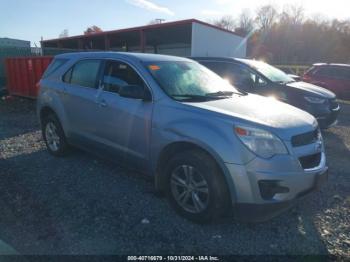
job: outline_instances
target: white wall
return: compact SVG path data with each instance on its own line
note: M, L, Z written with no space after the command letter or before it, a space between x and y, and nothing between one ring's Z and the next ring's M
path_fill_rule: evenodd
M207 57L218 56L233 57L242 58L246 57L246 41L244 41L244 38L237 36L231 33L227 32L208 26L194 22L192 24L192 39L191 56L203 56Z
M159 54L172 55L177 56L181 56L186 57L191 55L191 45L189 44L184 44L180 43L178 44L174 43L176 44L158 45L157 49L158 53ZM154 48L149 46L148 45L145 51L147 53L154 53Z
M180 43L178 44L158 45L158 54L162 54L169 55L187 57L191 56L191 45L189 44L184 44ZM140 46L136 46L130 46L128 49L129 52L141 52ZM154 53L154 47L152 46L146 46L145 49L145 53ZM126 50L121 47L117 48L113 47L115 48L111 48L112 51L125 52L125 51Z

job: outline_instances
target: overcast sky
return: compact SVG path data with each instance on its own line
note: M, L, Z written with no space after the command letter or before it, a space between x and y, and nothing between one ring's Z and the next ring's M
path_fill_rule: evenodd
M276 1L266 0L181 0L174 1L164 0L63 0L0 0L0 7L1 11L0 22L0 37L8 37L29 40L38 44L42 35L46 39L57 38L60 33L65 29L69 29L69 35L73 35L82 34L87 27L95 24L105 30L110 30L147 24L151 20L157 18L162 18L171 21L184 19L195 18L206 21L224 15L238 16L242 9L249 8L254 13L257 8L264 4L272 4L281 10L285 4L303 4L307 15L321 14L330 18L337 18L341 19L350 18L350 0L334 0L330 1L314 0L294 1L296 0L280 0Z

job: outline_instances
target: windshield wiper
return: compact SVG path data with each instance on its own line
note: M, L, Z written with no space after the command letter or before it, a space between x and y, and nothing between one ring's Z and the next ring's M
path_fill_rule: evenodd
M170 94L171 97L175 97L184 98L183 100L189 100L202 101L215 100L222 99L226 98L231 97L232 93L230 91L230 95L225 94L221 94L213 93L212 94L208 93L204 95L186 94Z
M210 99L210 97L203 95L187 94L170 94L171 97L176 97L194 100L198 100L203 101L208 100L209 97Z
M208 93L205 95L210 96L227 97L231 97L234 94L242 95L246 95L247 93L243 91L239 90L238 92L230 91L220 91L212 93Z
M276 81L276 83L281 84L287 84L292 83L297 81L294 80L291 80L287 81Z

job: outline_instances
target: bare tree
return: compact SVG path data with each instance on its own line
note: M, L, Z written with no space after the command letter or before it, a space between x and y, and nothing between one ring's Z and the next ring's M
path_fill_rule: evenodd
M69 36L69 32L68 29L64 29L59 35L59 38L64 38Z
M231 16L227 15L228 16L224 16L216 21L215 19L213 23L214 25L227 30L234 31L236 27L236 23L235 19Z
M282 23L286 23L294 25L298 25L302 24L305 18L304 14L304 10L303 6L294 4L296 5L288 5L284 6L284 9L280 17L280 22Z
M239 33L244 36L249 34L249 33L253 31L254 27L254 20L249 9L244 9L240 15L238 20L239 28L237 28L234 30L238 33Z
M148 25L159 24L163 23L165 20L166 19L158 18L156 19L154 19L149 22Z
M265 31L271 29L277 18L278 14L276 9L271 5L264 5L259 8L256 13L256 21L258 25L260 28L261 29Z
M95 25L90 27L89 26L86 30L85 32L84 30L84 35L86 35L98 33L103 32L103 30L97 26Z

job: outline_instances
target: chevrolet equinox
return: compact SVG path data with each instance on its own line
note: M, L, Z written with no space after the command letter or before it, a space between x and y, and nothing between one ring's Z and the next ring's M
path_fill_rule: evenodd
M195 222L210 222L225 214L235 214L237 218L252 221L266 220L287 208L299 198L314 190L328 177L323 141L317 122L313 116L290 105L271 99L237 90L213 72L196 62L185 58L160 55L109 52L63 54L56 56L41 79L38 101L38 115L47 149L53 156L64 156L72 145L104 156L154 177L156 190L166 194L172 206L182 215Z

